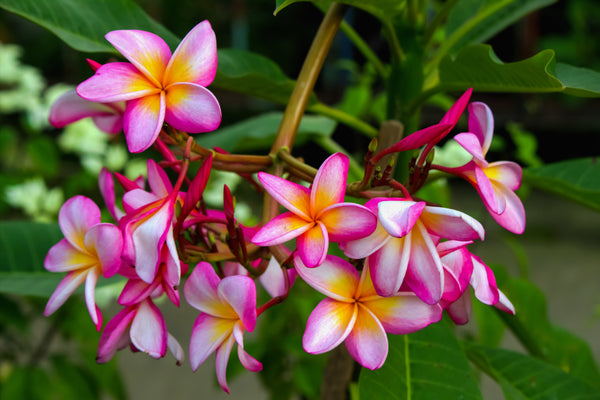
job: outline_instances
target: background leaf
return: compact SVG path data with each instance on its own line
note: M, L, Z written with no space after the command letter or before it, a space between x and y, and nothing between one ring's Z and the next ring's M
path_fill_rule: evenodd
M410 335L388 335L390 345L388 357L383 367L378 370L370 371L363 368L359 376L360 400L381 399L413 400L476 399L482 399L478 384L462 347L458 342L454 333L446 322L442 321Z
M583 158L554 163L535 168L529 168L524 171L524 181L532 186L563 196L600 212L600 165L596 158Z
M446 89L463 90L472 87L475 91L486 92L511 92L518 93L525 92L529 93L538 92L561 92L572 95L590 97L600 97L600 73L582 68L573 67L563 64L556 64L554 50L544 50L533 56L521 61L509 63L504 63L498 58L490 45L474 45L463 48L455 57L447 56L440 62L439 71L440 84Z

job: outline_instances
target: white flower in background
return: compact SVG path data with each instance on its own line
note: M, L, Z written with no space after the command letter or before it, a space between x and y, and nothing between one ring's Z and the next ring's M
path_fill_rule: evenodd
M40 222L49 222L55 220L59 210L64 200L64 195L61 188L48 189L42 178L32 178L20 184L5 187L4 197L8 204L15 208L20 208L30 217L34 220Z

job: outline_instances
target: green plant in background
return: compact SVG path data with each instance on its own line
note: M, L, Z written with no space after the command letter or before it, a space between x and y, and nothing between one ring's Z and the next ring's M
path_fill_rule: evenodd
M187 136L205 122L196 116L215 107L185 108L192 122L177 114L177 100L166 100L166 112L153 128L158 140L143 156L161 159L160 164L148 160L148 181L153 191L142 194L134 172L112 175L99 167L122 172L128 159L121 135L106 137L84 120L68 127L56 142L40 132L45 126L28 113L26 142L9 126L0 131L3 155L25 145L34 168L23 175L23 159L5 160L3 180L14 184L37 174L56 181L64 176L57 150L79 154L87 178L67 173L66 195L90 189L91 175L100 173L102 194L126 239L117 241L115 225L103 224L92 201L77 195L63 207L61 225L65 238L51 249L45 267L57 271L87 275L86 299L91 318L100 330L104 324L93 302L95 279L117 273L117 260L107 261L106 239L110 236L119 258L129 239L138 251L124 250L118 279L98 281L99 288L120 290L128 279L118 302L125 308L103 327L97 357L102 363L113 356L120 339L155 357L163 357L168 346L179 360L183 350L167 331L154 299L163 294L178 306L180 285L188 302L202 312L193 331L190 357L194 368L205 359L206 346L217 352L218 381L226 391L225 368L231 346L237 341L241 364L254 372L262 361L262 379L273 398L305 397L419 399L482 398L474 369L497 381L507 399L600 398L600 374L586 342L547 320L544 295L526 279L509 277L501 266L492 270L451 239L473 241L483 231L478 222L447 208L440 215L433 203L449 207L452 199L446 179L456 174L476 186L492 216L506 229L520 234L525 223L517 218L520 201L512 191L520 185L520 167L510 165L515 177L508 183L495 173L504 163L487 163L485 156L491 144L493 121L486 105L470 103L468 133L433 149L458 122L472 92L555 93L584 97L600 97L600 72L559 62L553 50L544 50L526 59L504 63L486 41L521 18L554 2L550 0L340 1L309 1L326 13L296 81L288 77L272 59L247 50L218 48L216 74L210 88L221 93L233 92L287 107L234 121L212 133ZM130 60L135 52L117 35L133 35L131 29L154 32L174 50L180 40L130 0L80 1L75 9L68 0L0 0L0 6L48 29L76 50L121 56L103 37L108 31L112 42ZM2 223L0 243L8 261L0 266L0 292L7 296L51 296L59 280L42 268L46 251L61 238L56 224ZM595 159L576 159L544 164L536 154L536 138L516 124L506 125L527 185L547 190L600 211L600 171ZM167 93L172 84L206 86L212 79L169 81L169 70L143 70L142 63L128 69L152 82L142 96L106 96L90 83L117 70L116 64L92 65L96 75L78 88L80 96L106 103L125 101L125 132L130 150L137 153L147 149L155 140L133 143L147 132L140 127L149 121L131 111L157 93ZM334 106L312 91L338 28L366 62L344 62L337 67L350 73L350 83ZM395 243L395 258L386 253L386 263L401 262L411 271L389 288L376 270L380 259L358 242L373 233L375 217L383 223L386 243ZM458 324L467 322L470 292L463 284L471 283L479 300L488 284L496 298L483 301L503 311L475 306L479 335L466 339L455 333L449 317L437 323L443 308ZM331 332L319 332L315 320L329 324L323 308L347 304L360 304L342 339L324 345ZM448 272L454 262L444 256L460 254L464 257L455 273L461 297L445 297L451 277L442 278L438 297L430 273L417 277L415 270L428 263L429 251ZM344 16L349 8L359 10L377 20L388 57L374 51ZM0 395L11 397L30 390L22 383L24 370L12 355L0 378ZM569 17L580 36L594 22L581 12L588 2L578 0L569 6ZM402 295L419 316L406 317L398 304L393 318L374 303L385 297L388 307ZM427 105L449 110L439 123L420 130L423 109ZM523 354L499 348L497 343L507 327L525 348ZM78 242L77 252L94 255L84 266L58 262ZM33 199L28 214L46 220L58 209ZM434 222L443 213L470 225L454 237L448 219L441 227ZM298 157L314 158L313 148L332 155L318 171ZM6 315L6 326L31 324L19 306ZM371 338L363 312L369 313L388 339ZM4 191L12 203L26 208L22 186ZM33 91L21 96L39 108L42 86L38 77ZM114 204L113 175L124 187L123 209ZM299 0L277 1L274 13L293 13ZM53 369L70 371L83 360L58 359ZM241 333L253 330L259 316L257 340L242 346ZM328 358L311 356L300 349L305 321L309 319L303 348L314 354L333 350ZM45 309L48 315L63 304L54 297L64 292L60 285ZM207 327L218 329L227 344L208 341ZM160 232L160 240L149 245L136 232ZM106 382L88 370L90 391ZM149 269L139 251L158 252ZM339 247L313 232L313 226L321 226ZM330 277L347 274L344 285L318 274L330 270ZM165 218L165 226L143 224L155 215ZM163 46L149 36L139 40L148 48ZM85 229L68 230L69 223L85 219ZM179 176L173 186L162 167ZM292 212L278 217L278 201ZM227 179L222 201L213 197ZM256 299L255 279L266 287ZM329 297L321 304L311 287ZM48 372L35 372L45 387ZM120 389L106 388L108 394L121 398ZM267 269L276 259L280 276ZM244 226L260 219L262 230ZM96 334L89 331L78 340L84 343ZM209 95L195 87L195 100ZM4 297L6 302L27 303L16 297ZM280 246L285 240L294 238L298 245ZM228 189L235 187L236 199L245 199L236 204ZM43 193L45 186L38 179L34 189ZM338 346L345 339L350 355ZM104 244L94 234L105 231ZM456 103L450 95L465 92ZM300 180L313 188L294 184ZM418 249L427 241L427 252ZM104 62L107 55L93 55Z

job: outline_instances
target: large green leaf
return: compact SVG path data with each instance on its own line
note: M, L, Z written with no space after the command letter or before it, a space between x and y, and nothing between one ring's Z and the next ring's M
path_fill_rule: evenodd
M526 169L524 172L524 181L533 186L565 197L598 211L600 211L600 165L596 158L584 158L564 161L550 164L539 167Z
M339 2L362 9L382 20L391 20L396 15L400 13L405 7L406 0L340 0ZM322 9L326 9L332 1L330 0L276 0L276 8L274 12L275 15L289 5L302 1L310 1L318 7Z
M491 46L482 44L465 47L455 56L448 56L443 59L439 67L439 78L441 86L445 89L462 90L472 87L475 91L500 92L561 92L572 95L590 97L600 97L600 73L594 71L556 63L554 51L550 50L545 50L531 57L521 61L509 63L502 62L496 55Z
M196 136L197 143L207 148L220 147L230 152L249 152L259 150L269 149L271 146L279 128L283 113L279 112L271 112L247 119L241 122L219 129L213 133ZM336 126L336 122L326 117L306 115L302 119L298 131L295 143L297 145L302 145L314 135L319 136L330 136L333 132Z
M378 370L370 371L362 368L359 379L360 395L361 400L379 399L398 400L410 400L482 399L477 381L469 364L463 349L456 339L455 335L446 322L442 321L418 332L408 335L388 335L390 345L388 357L383 367Z
M91 52L117 52L104 38L104 34L112 30L125 29L140 29L156 33L172 46L178 43L176 36L151 18L132 0L54 0L50 1L34 0L0 0L0 7L20 15L49 30L55 34L70 46L80 51Z
M582 381L567 374L558 368L531 357L518 353L506 350L489 348L471 343L464 343L470 360L479 368L499 383L507 400L524 400L528 399L543 400L585 400L600 399L600 392Z

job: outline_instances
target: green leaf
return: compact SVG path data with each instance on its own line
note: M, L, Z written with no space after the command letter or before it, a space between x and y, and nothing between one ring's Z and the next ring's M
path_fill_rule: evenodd
M561 92L575 96L600 97L600 73L594 71L556 63L554 50L545 50L531 57L521 61L509 63L504 63L498 58L490 45L473 45L464 48L455 56L446 56L439 65L439 77L441 86L445 89L452 90L464 90L471 87L476 91L489 92L523 92L527 93L540 92Z
M528 399L545 400L553 400L557 399L566 400L585 400L600 399L600 392L582 381L567 374L556 367L545 363L537 359L518 353L501 349L493 349L471 343L465 343L468 357L474 364L499 383L507 400L513 399L524 400Z
M600 212L600 165L596 158L583 158L558 162L535 168L531 168L524 170L523 180L532 186L563 196Z
M283 113L279 112L272 112L260 115L220 129L213 133L197 136L196 142L206 148L220 147L230 152L249 152L258 150L269 149L273 142L279 128ZM295 144L300 145L307 142L312 136L330 136L333 132L336 126L336 122L326 117L318 116L305 115L302 119L299 127Z
M359 379L360 393L360 400L380 399L399 400L427 400L434 399L438 400L453 399L482 399L478 384L464 352L455 335L446 322L442 321L418 332L408 335L388 335L390 347L387 360L379 370L371 371L362 368Z
M271 60L258 54L248 51L233 49L218 49L218 70L214 81L211 86L244 94L283 104L287 103L294 87L295 81L286 76L281 70L279 66ZM308 106L318 103L314 93L309 100Z
M547 6L556 2L556 0L460 0L454 7L448 17L446 25L446 38L454 43L447 53L451 54L467 45L483 43L519 19L536 10Z
M109 52L116 53L115 49L104 39L104 35L109 31L121 29L139 29L153 32L160 36L170 45L174 48L178 42L177 37L150 17L132 0L54 0L50 1L30 0L0 0L0 6L8 11L18 14L51 31L74 49L87 52Z
M342 0L338 2L362 9L382 20L391 20L405 8L405 0ZM281 10L290 5L302 1L310 1L322 10L326 10L332 1L330 0L276 0L276 7L273 15L277 15Z

